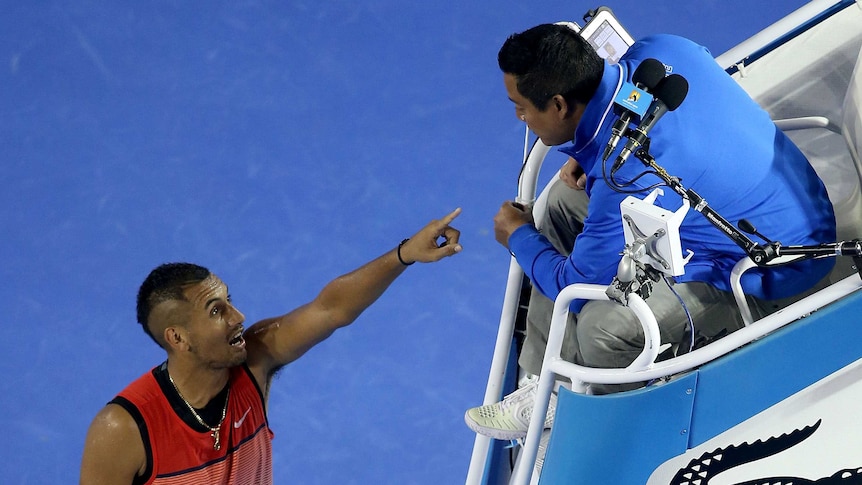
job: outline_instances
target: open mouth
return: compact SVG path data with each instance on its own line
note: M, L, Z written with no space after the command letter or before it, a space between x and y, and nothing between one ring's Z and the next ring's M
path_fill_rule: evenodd
M242 328L234 337L229 340L229 345L236 347L240 347L244 345L245 342L243 337L243 333Z

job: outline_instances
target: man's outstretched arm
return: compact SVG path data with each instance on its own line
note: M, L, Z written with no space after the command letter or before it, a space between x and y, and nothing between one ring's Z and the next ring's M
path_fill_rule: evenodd
M284 315L260 321L247 330L245 334L248 356L247 362L267 397L270 378L277 369L297 359L315 345L329 337L336 329L350 324L367 308L380 297L395 279L413 262L435 262L460 252L459 231L449 225L461 213L459 208L440 219L432 221L417 233L394 249L353 271L335 279L326 285L314 300Z

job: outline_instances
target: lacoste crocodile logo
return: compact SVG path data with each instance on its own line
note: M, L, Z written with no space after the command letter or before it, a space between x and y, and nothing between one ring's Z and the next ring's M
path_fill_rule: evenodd
M691 460L685 468L679 470L669 485L707 485L719 474L731 468L763 459L780 453L802 442L813 434L819 427L822 420L818 420L815 424L765 441L758 440L750 444L733 445L705 453L698 458ZM862 468L840 470L829 477L822 478L815 481L797 477L771 477L742 482L735 485L853 485L862 484Z

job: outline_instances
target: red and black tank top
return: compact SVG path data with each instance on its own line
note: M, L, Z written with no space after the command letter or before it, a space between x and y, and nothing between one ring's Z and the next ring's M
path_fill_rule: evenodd
M217 484L272 484L271 440L274 436L267 422L262 394L247 366L243 365L232 369L228 386L212 400L220 418L225 398L228 402L219 435L221 444L220 450L214 450L212 432L194 418L168 379L166 362L136 380L111 401L127 410L137 422L147 454L147 471L134 483L162 485Z

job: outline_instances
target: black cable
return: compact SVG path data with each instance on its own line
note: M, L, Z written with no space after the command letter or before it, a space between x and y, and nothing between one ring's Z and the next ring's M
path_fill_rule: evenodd
M652 191L653 189L668 186L665 182L661 181L644 188L636 188L632 189L628 188L634 185L643 177L647 175L654 175L662 180L658 173L652 170L645 170L630 180L625 182L617 182L614 178L614 170L608 177L607 168L607 160L602 163L602 177L607 186L616 192L624 194L635 194Z

